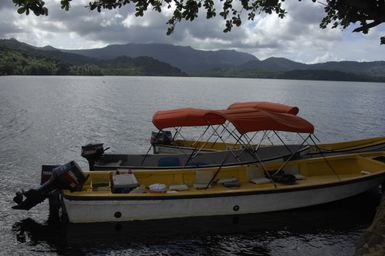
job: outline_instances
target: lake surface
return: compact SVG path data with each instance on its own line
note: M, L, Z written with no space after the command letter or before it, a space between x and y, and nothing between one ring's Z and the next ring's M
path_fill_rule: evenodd
M91 142L101 142L110 147L110 152L145 153L149 146L149 137L154 128L151 122L152 114L158 110L182 107L226 108L230 103L242 101L272 101L298 106L300 114L315 125L317 136L323 143L385 135L385 84L371 83L249 79L211 78L125 77L11 77L0 77L0 169L2 176L0 187L1 200L0 205L1 255L234 255L352 255L355 245L363 231L371 222L379 198L377 193L370 193L362 196L328 205L271 214L261 214L236 217L206 218L140 223L84 225L48 225L48 204L44 203L27 212L11 210L13 194L22 188L28 189L39 185L41 164L61 164L75 159L83 168L87 168L87 162L80 157L80 147Z

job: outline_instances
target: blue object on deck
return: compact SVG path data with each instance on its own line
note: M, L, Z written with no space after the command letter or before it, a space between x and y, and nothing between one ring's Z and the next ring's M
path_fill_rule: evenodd
M208 165L206 164L208 163L200 162L190 162L185 166L194 167L200 167Z
M171 166L180 166L180 160L176 157L164 157L158 160L158 166L162 167Z

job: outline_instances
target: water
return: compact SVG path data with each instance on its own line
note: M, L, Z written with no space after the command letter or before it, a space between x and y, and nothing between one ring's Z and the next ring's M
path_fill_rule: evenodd
M0 77L0 168L2 176L0 184L1 200L0 204L1 254L14 255L235 255L351 255L362 232L371 222L378 200L378 194L370 194L333 204L279 213L236 217L207 218L141 223L54 226L46 224L48 208L46 202L27 212L11 210L13 194L22 187L28 189L37 185L40 178L40 165L45 164L60 164L75 159L84 169L88 165L80 156L80 146L92 142L102 142L111 147L111 152L145 152L149 145L149 136L153 128L151 121L152 114L158 110L189 106L193 107L224 108L236 101L271 101L295 105L300 108L300 114L315 125L318 138L324 143L384 135L385 120L383 98L385 94L385 84L371 83L245 79L140 77Z

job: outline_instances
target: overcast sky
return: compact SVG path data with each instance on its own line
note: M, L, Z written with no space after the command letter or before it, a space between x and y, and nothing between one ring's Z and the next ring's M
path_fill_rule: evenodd
M201 12L199 18L193 22L185 22L177 24L174 34L166 36L167 27L166 23L170 15L168 11L160 13L151 11L139 18L134 16L132 8L126 7L119 10L105 11L101 13L91 12L86 8L87 0L74 0L68 13L60 10L60 0L45 0L49 13L48 17L37 17L32 14L28 16L18 14L11 0L2 0L0 4L0 38L13 38L26 43L37 46L43 46L50 45L57 48L72 49L98 48L111 44L138 43L165 43L192 47L203 50L232 49L253 54L261 60L271 57L285 57L299 62L312 63L330 61L351 60L362 61L385 60L385 45L380 46L380 36L385 36L385 26L380 26L373 29L367 35L352 33L353 27L343 31L339 29L320 29L319 24L324 14L322 5L306 0L301 2L297 0L285 1L284 6L288 13L283 20L274 15L260 15L252 22L244 19L241 27L235 28L229 33L223 33L224 23L219 17L209 20L205 20L205 13Z

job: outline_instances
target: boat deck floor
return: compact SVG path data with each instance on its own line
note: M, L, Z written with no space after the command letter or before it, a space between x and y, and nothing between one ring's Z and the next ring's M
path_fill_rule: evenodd
M188 190L175 192L164 192L166 193L152 192L147 189L143 192L138 193L134 192L124 193L112 193L110 186L99 187L95 190L91 186L83 188L83 191L77 192L72 192L73 195L78 195L87 196L96 197L100 196L119 197L125 196L129 197L164 196L174 196L212 194L218 194L238 192L267 191L278 189L289 190L294 188L298 188L326 184L337 183L343 181L352 180L361 177L354 174L345 174L337 176L335 175L327 175L308 177L302 180L298 180L295 184L290 185L278 183L274 183L254 184L250 182L242 182L239 187L225 187L221 184L213 184L210 188L204 189L197 189L192 186L189 186Z

